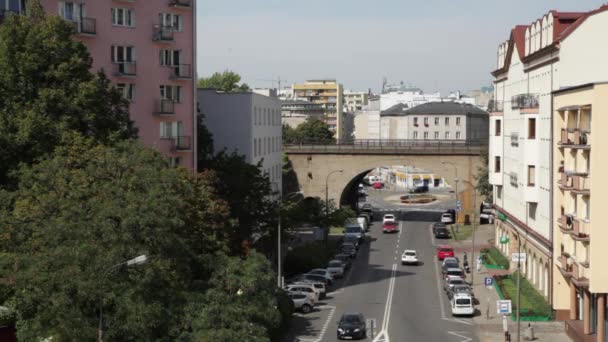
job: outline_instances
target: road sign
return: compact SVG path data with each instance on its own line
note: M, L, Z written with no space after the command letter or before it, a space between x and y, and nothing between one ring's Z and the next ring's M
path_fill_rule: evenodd
M456 211L458 212L462 211L462 208L461 201L457 201L456 206Z
M494 278L492 277L486 277L485 276L484 281L485 286L489 288L493 286Z
M527 254L525 253L512 253L512 262L526 262Z
M374 332L377 326L376 319L372 319L367 319L366 322L366 328L370 335L368 335L372 337L376 334Z
M500 314L508 315L512 313L512 305L511 300L497 300L497 313Z

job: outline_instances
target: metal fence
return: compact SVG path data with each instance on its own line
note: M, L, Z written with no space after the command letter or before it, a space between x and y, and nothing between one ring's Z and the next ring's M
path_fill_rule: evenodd
M367 154L381 153L385 154L396 153L412 153L421 154L426 153L443 154L441 153L454 154L460 153L469 154L478 154L483 150L488 148L488 140L471 141L461 140L388 140L378 139L376 140L357 140L337 141L333 143L305 142L285 144L283 146L284 151L288 153L344 153Z

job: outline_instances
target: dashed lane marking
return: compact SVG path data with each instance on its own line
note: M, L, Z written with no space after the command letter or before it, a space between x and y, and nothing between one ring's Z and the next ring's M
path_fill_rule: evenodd
M459 342L469 342L473 340L471 337L465 336L461 334L470 334L470 332L446 332L449 334L463 339L458 341Z

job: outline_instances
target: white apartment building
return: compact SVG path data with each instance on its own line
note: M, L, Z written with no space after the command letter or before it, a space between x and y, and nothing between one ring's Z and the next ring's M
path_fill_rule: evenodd
M551 299L551 281L555 262L552 230L557 223L556 214L552 212L553 175L552 170L552 148L554 138L552 134L552 92L564 87L600 80L608 80L608 44L602 42L608 29L608 7L603 7L598 10L586 13L570 13L551 11L529 25L519 25L512 29L509 39L498 47L496 70L492 72L495 84L494 97L489 106L490 118L490 182L494 188L494 202L500 219L496 221L496 246L507 256L521 248L521 252L527 253L527 260L522 266L522 272L543 295ZM508 244L500 244L500 237L509 236Z
M452 92L448 97L442 97L441 92L429 93L425 93L421 90L416 88L403 90L387 92L380 95L381 101L381 110L385 110L399 104L406 105L409 109L419 105L431 102L446 102L451 101L461 103L467 103L472 105L476 104L474 98L462 95L460 92Z
M343 95L344 99L344 110L351 113L355 113L356 111L360 111L368 104L369 98L369 92L355 92L351 90L345 90Z
M380 99L369 100L369 104L360 111L355 112L354 123L354 131L353 135L355 140L376 140L380 139Z
M281 101L276 98L269 97L253 93L230 93L220 92L213 89L198 89L198 100L201 113L205 116L205 124L213 135L214 152L216 153L226 149L228 153L234 151L245 156L247 162L254 165L262 161L261 170L267 174L271 182L277 184L280 190L282 179L282 136L281 113Z

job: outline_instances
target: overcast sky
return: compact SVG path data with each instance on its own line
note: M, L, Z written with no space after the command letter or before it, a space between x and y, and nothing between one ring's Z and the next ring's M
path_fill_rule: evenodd
M239 73L250 86L271 87L271 79L283 78L286 84L317 78L336 78L347 89L380 91L383 76L393 83L401 81L415 85L428 92L458 90L469 91L491 83L490 71L494 69L497 45L509 37L510 29L517 24L528 24L552 9L564 11L587 11L598 7L607 0L468 0L462 1L444 0L224 0L198 0L198 76L208 76L214 72L229 69Z

